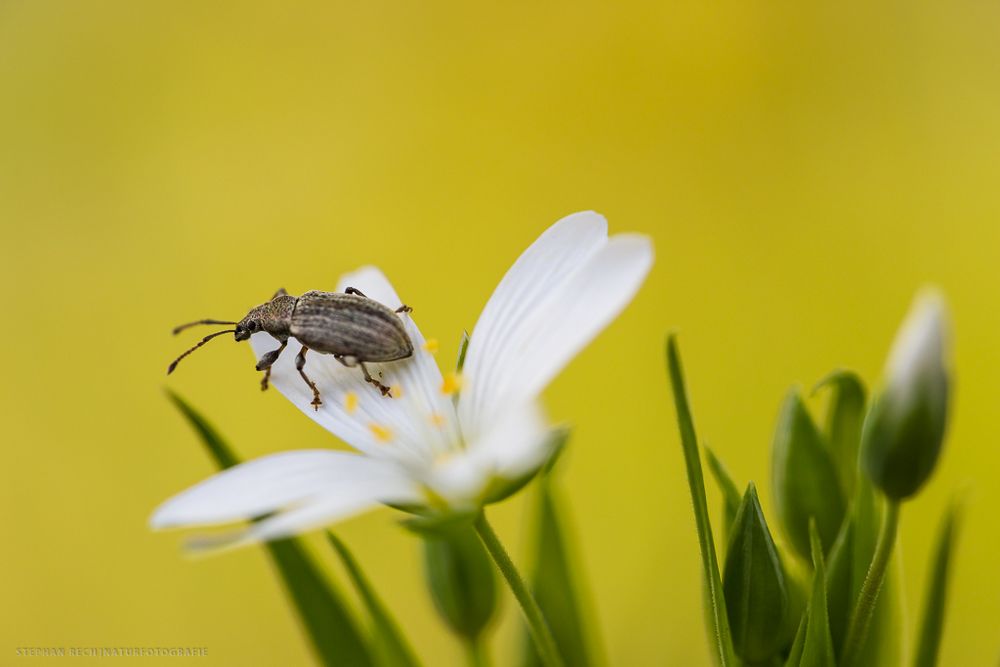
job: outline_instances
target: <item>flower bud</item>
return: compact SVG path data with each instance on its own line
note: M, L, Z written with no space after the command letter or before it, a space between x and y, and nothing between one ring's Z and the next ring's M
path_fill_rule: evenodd
M784 646L788 637L789 596L784 569L761 509L754 484L750 482L734 521L726 556L723 580L723 589L734 646L738 655L749 663L765 662L775 657Z
M899 500L914 495L930 476L938 459L946 428L951 388L951 380L948 365L948 319L943 298L937 291L927 291L918 295L894 342L885 370L884 388L875 401L865 422L862 445L862 463L866 472L876 486L892 499Z
M809 529L810 518L815 520L825 550L829 550L836 538L846 510L835 464L824 439L806 408L798 391L793 389L787 396L780 411L772 447L772 483L776 509L789 541L803 559L809 560L811 551Z
M436 608L443 619L454 632L463 637L472 640L479 636L493 616L497 602L495 568L478 537L470 526L458 526L434 531L426 531L423 536L426 580Z

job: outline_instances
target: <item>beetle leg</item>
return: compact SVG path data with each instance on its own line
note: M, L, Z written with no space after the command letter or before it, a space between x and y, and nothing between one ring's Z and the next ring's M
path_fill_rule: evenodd
M383 396L387 396L391 398L390 387L388 387L372 377L363 362L361 362L355 357L347 355L334 355L334 358L346 367L351 368L358 366L361 368L365 381L374 385L379 389Z
M306 361L305 356L309 349L303 345L295 359L296 368L303 379L313 392L313 400L311 404L317 412L322 402L320 398L320 394L316 385L305 373L303 369Z
M287 345L287 340L280 343L280 347L261 356L260 360L256 363L256 370L261 371L265 371L265 374L261 381L261 390L263 391L267 389L269 385L269 380L271 373L271 367L277 360L280 355Z
M357 362L363 373L365 381L374 385L380 390L382 396L391 398L390 387L383 384L371 376L364 363L362 362Z
M362 292L356 288L348 286L344 289L345 294L351 295L351 294L360 296L364 298L369 298ZM402 305L393 312L398 313L407 313L412 312L413 309L407 305Z

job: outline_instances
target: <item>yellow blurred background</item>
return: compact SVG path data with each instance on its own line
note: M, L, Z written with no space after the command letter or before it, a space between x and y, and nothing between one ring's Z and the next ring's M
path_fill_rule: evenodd
M914 291L929 281L943 286L953 310L959 386L950 435L940 467L922 495L904 508L901 540L908 625L916 625L929 552L943 504L959 485L971 488L943 648L943 665L995 665L1000 651L998 427L1000 177L1000 5L981 2L767 2L241 3L0 0L0 274L6 287L2 332L4 421L0 489L4 518L0 587L0 665L46 662L14 656L24 646L187 645L208 647L210 665L297 664L310 655L260 549L250 549L197 562L180 556L180 535L150 533L145 522L157 502L211 473L211 463L161 391L168 385L203 410L246 458L284 449L340 446L275 392L261 393L248 349L217 341L167 381L164 368L194 337L172 338L171 326L198 317L236 318L283 286L293 293L333 287L339 274L368 262L383 266L449 365L462 329L471 327L495 284L519 252L556 218L588 207L606 214L614 231L641 231L655 238L658 262L632 307L558 378L545 395L552 417L575 425L563 481L608 662L615 665L702 665L709 659L701 623L698 548L663 362L664 332L678 328L699 429L742 483L757 480L770 517L769 446L778 403L793 382L807 387L835 366L852 367L873 381ZM421 580L418 542L382 510L338 526L428 665L461 663L462 650L438 622ZM493 522L521 562L525 556L530 490L492 511ZM499 659L515 655L516 609L508 595L493 646ZM344 589L347 581L320 539L308 542Z

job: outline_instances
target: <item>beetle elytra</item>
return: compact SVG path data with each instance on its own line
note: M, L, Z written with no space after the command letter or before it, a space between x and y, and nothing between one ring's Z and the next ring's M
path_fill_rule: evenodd
M192 326L207 324L235 325L234 329L216 332L207 336L172 362L166 371L171 374L181 360L215 337L227 333L234 333L235 341L246 341L256 332L268 333L280 343L279 347L261 356L256 366L257 371L265 371L260 388L267 389L272 366L286 347L289 338L295 338L302 346L295 360L296 369L313 393L312 405L317 410L322 403L319 390L305 372L306 354L310 351L333 355L336 360L348 367L359 367L366 381L379 389L383 396L391 397L390 388L373 377L365 366L366 362L386 362L409 358L413 353L413 344L398 314L411 312L411 307L404 305L394 310L348 286L344 293L309 291L298 297L290 295L283 289L278 290L270 301L255 307L239 322L205 319L178 326L172 332L176 334Z

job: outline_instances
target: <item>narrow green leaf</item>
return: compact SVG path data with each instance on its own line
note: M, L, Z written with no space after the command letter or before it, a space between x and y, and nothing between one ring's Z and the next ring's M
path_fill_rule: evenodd
M238 464L239 460L221 436L205 418L177 394L169 390L165 390L168 397L187 420L190 425L194 428L213 461L219 469L227 469Z
M463 370L468 346L470 341L470 336L467 331L463 331L459 346L456 363L456 372L460 372Z
M356 560L342 540L331 532L327 531L326 535L330 543L338 555L358 594L368 611L372 621L374 646L378 664L384 667L415 667L420 664L402 633L398 625L365 576Z
M811 553L814 569L812 592L810 598L807 625L799 667L836 667L828 616L823 549L815 522L809 523Z
M325 665L349 665L372 666L374 662L366 642L346 604L299 541L294 538L269 542L265 545L306 628L317 654Z
M547 621L560 654L567 665L586 667L595 663L589 639L593 637L593 629L585 623L582 598L572 574L577 571L561 518L563 513L550 476L544 474L539 480L537 496L538 501L534 532L534 569L531 579L532 592ZM542 665L533 640L525 627L523 643L524 648L522 665L533 667Z
M830 373L818 383L814 391L828 387L832 392L827 411L825 433L837 468L845 498L851 497L858 472L858 457L867 399L865 384L855 372L841 370Z
M926 587L923 615L914 664L915 667L936 667L944 623L950 566L960 519L960 505L958 501L953 501L942 521L935 550L934 559Z
M427 584L436 608L444 621L458 635L468 640L476 640L491 620L497 605L497 590L495 569L479 538L470 526L460 525L450 530L445 529L423 533L425 576Z
M709 469L716 481L723 496L724 527L727 537L742 501L738 488L730 476L725 466L716 456L711 449L706 446L704 449Z
M722 667L729 667L737 664L722 589L721 579L709 514L696 434L688 402L681 364L675 336L669 335L667 345L667 358L669 375L672 386L682 446L699 539L706 595L706 610L709 620L712 649L716 662Z
M734 521L726 555L723 582L726 605L736 653L750 664L768 662L783 649L788 639L784 634L789 603L785 572L762 511L753 482L748 485Z
M808 609L802 615L792 644L787 658L784 663L784 667L799 667L801 661L804 648L806 632L808 625Z
M780 411L772 449L772 481L777 512L789 540L803 558L810 558L809 520L814 518L826 553L835 541L845 514L845 505L835 467L823 438L805 407L798 391L793 389L787 396Z
M346 604L301 543L293 538L269 542L264 545L302 622L316 655L323 664L329 666L350 664L365 667L374 665L369 650ZM204 417L177 395L168 391L168 396L196 431L214 462L221 470L238 465L239 460L225 441Z
M854 575L854 522L852 514L843 524L840 533L830 551L826 569L826 579L828 614L835 655L839 657L840 651L847 629L850 612L857 594L853 589Z

